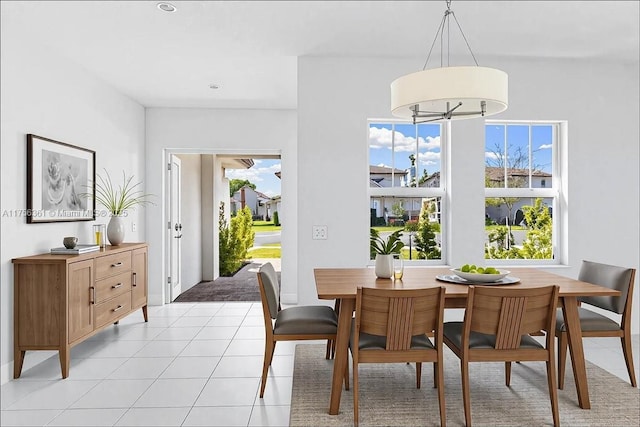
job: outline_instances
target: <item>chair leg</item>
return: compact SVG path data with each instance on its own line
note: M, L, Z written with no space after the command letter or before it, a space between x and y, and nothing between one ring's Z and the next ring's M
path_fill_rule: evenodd
M333 340L329 339L328 341L327 339L326 352L325 359L331 359L332 357Z
M566 359L568 347L568 338L566 332L560 332L558 336L558 388L562 390L564 387L564 382L566 363Z
M470 395L469 372L469 365L467 361L461 361L461 373L462 383L463 401L465 417L466 426L469 427L471 426L471 418Z
M264 392L266 385L268 370L271 364L275 348L276 343L275 341L265 340L265 350L262 375L260 393L260 398L263 398Z
M359 401L358 396L359 392L358 383L358 367L356 361L354 357L353 364L353 394L354 426L358 426L359 420L359 408L358 410Z
M556 386L556 379L554 362L552 354L550 360L546 362L548 382L549 392L551 402L551 406L554 426L559 426L560 424L559 418L558 399L557 391Z
M440 379L438 377L438 362L434 362L433 365L433 372L434 384L434 388L438 388L440 383L439 384Z
M444 390L444 386L439 386L438 391L439 409L440 413L441 427L444 427L446 424L446 411ZM434 362L434 366L434 382L438 384L444 384L443 363ZM437 375L435 372L437 370Z
M421 388L421 383L422 367L422 363L420 362L416 362L416 388L419 389Z
M632 387L637 387L637 385L634 367L633 361L632 350L631 337L629 331L625 331L624 335L621 339L622 346L626 364Z
M348 358L349 356L347 354L347 364L346 362L345 367L344 382L345 390L349 390L350 389L349 378L349 362Z
M506 363L505 361L505 383L508 388L510 386L511 372L511 362L507 361Z

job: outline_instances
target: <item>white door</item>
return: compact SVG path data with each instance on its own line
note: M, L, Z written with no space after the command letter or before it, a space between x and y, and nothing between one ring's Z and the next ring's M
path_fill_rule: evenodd
M168 239L170 248L169 253L169 263L168 294L171 301L175 300L181 293L181 241L182 235L181 212L181 160L176 156L171 154L169 166L169 203L170 207L168 227Z

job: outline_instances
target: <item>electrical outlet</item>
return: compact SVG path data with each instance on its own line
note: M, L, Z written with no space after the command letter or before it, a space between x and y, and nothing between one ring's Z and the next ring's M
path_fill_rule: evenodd
M134 222L132 222L131 225L131 230L132 232L136 232L137 230L137 224Z
M312 238L315 240L326 240L327 238L327 226L322 226L314 225L312 228Z

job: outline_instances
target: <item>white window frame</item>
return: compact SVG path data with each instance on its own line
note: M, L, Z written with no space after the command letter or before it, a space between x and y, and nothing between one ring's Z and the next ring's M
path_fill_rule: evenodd
M552 230L552 247L554 258L542 260L526 259L485 259L487 264L498 265L559 265L568 263L567 207L567 159L568 125L567 121L551 120L485 120L485 126L494 125L527 125L531 126L540 125L552 125L553 129L552 182L552 187L533 188L531 173L529 177L529 188L485 188L485 198L499 198L503 197L522 198L549 198L553 199L552 208L553 215ZM531 163L531 150L528 157Z
M447 265L447 259L448 249L447 245L448 239L448 215L442 213L449 209L447 193L448 184L447 179L448 175L447 164L448 148L450 144L450 133L446 130L449 128L442 123L429 123L440 126L440 187L396 187L376 188L369 186L369 176L367 176L367 184L368 192L367 196L368 210L370 206L371 197L421 198L440 197L440 208L441 258L436 260L405 260L405 265ZM375 123L388 124L401 124L403 125L412 124L411 122L391 119L368 119L366 124L367 158L367 171L369 171L370 159L369 136L370 125ZM392 146L393 157L392 160L392 167L395 171L395 153ZM372 266L376 262L370 259L368 265ZM368 244L366 247L367 260L369 258Z

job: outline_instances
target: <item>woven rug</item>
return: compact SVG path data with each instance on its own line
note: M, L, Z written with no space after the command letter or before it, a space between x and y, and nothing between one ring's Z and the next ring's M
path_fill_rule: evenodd
M512 365L511 387L504 386L504 363L477 363L470 364L472 423L476 426L535 426L554 425L547 391L546 368L544 362L529 362ZM415 389L415 364L361 364L359 369L360 399L360 426L424 426L439 425L437 390L433 388L433 370L431 364L423 364L421 389ZM324 358L326 346L321 345L300 344L296 346L290 419L290 426L353 426L353 389L342 392L339 415L329 415L328 410L333 362ZM640 426L640 391L624 381L587 361L591 410L579 409L572 373L567 373L564 390L558 390L560 422L565 426ZM447 412L447 424L451 426L465 425L461 389L459 359L447 349L445 355L445 397ZM568 360L568 370L572 371Z

